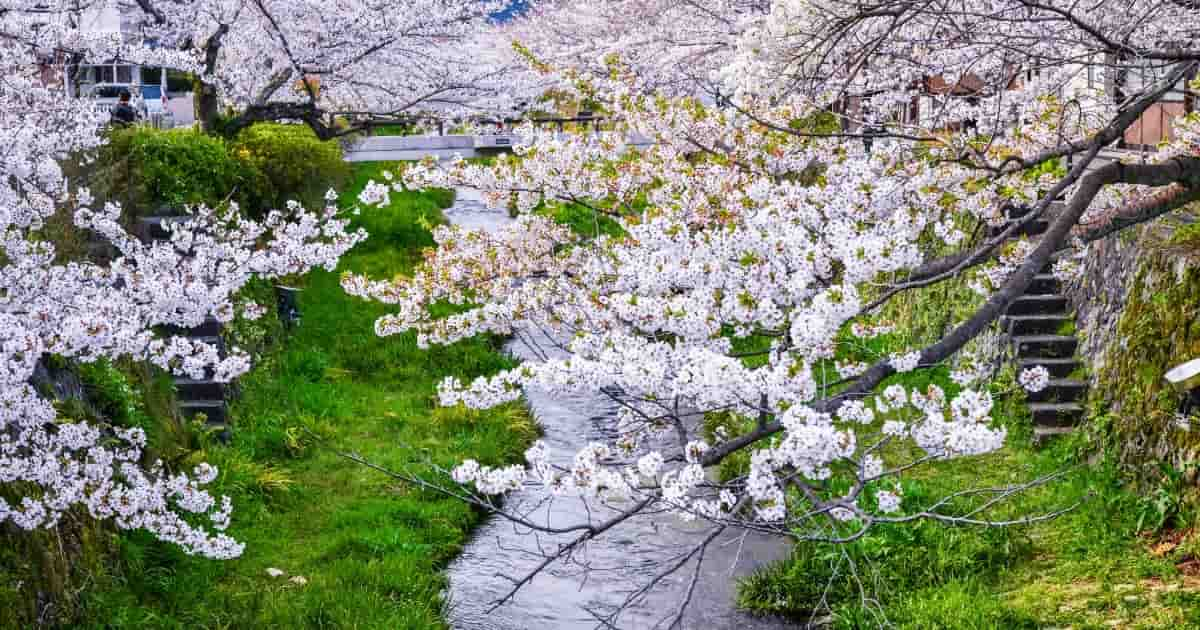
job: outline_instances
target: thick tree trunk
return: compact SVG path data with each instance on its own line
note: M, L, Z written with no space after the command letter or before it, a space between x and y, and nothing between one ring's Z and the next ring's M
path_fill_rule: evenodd
M216 126L216 122L219 111L219 103L215 88L197 79L194 82L194 107L196 121L200 123L201 130L206 133L212 133Z
M196 111L196 117L200 124L203 131L209 133L214 131L219 110L219 103L215 86L205 83L201 77L197 77L195 85ZM204 45L205 65L205 73L201 76L210 76L215 70L223 38L229 31L229 24L221 24Z

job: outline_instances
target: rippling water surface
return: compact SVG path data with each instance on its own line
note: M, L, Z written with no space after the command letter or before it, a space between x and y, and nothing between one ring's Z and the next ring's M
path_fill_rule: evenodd
M668 515L654 515L631 520L591 542L567 565L556 564L522 588L514 600L489 613L490 604L513 587L509 578L521 578L542 560L537 549L555 549L555 543L573 538L530 534L495 516L478 529L465 551L450 567L452 626L466 630L566 630L597 626L587 609L602 611L621 602L627 592L644 584L661 570L665 561L691 549L708 531L705 523L687 523ZM782 557L787 551L777 539L731 531L708 547L683 628L758 630L795 627L780 620L757 618L734 610L735 577L745 575L764 562ZM591 441L611 441L617 405L600 393L553 397L533 387L525 393L535 416L544 429L544 440L559 464L569 464L574 452ZM635 607L622 615L616 626L636 630L652 628L671 616L691 585L694 562L667 579ZM510 509L533 508L530 521L560 525L584 521L588 517L605 518L605 507L571 498L556 498L552 503L536 505L543 495L532 492L511 497L507 504ZM487 210L471 191L460 191L455 206L447 211L448 218L456 224L479 229L495 229L511 221L505 213ZM523 345L512 341L507 349L517 356L529 356Z

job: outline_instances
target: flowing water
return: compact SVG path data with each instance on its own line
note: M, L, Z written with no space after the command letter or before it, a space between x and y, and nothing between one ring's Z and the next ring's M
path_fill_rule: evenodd
M535 535L496 516L481 526L460 557L449 567L452 626L464 630L571 630L597 627L597 621L588 611L605 612L621 602L627 593L651 580L670 560L692 549L709 532L707 523L687 523L667 514L634 518L588 543L567 565L555 564L525 585L511 601L490 612L491 603L510 591L514 579L522 578L544 559L538 549L549 550L573 536ZM692 584L694 560L658 585L652 592L620 617L614 625L622 629L639 630L663 627L692 588L691 602L680 626L685 629L752 630L796 627L784 621L750 616L734 609L736 578L786 554L786 547L775 538L727 529L705 552L697 580ZM556 464L568 465L574 453L591 441L612 441L616 404L601 393L561 396L530 388L524 392ZM530 521L559 526L604 518L613 513L602 506L573 498L558 498L550 503L537 503L544 495L533 491L510 497L505 505L510 510L531 509ZM471 228L493 230L511 221L505 213L488 210L471 191L460 191L454 206L445 213L451 222ZM511 341L507 349L519 358L531 356L524 345Z

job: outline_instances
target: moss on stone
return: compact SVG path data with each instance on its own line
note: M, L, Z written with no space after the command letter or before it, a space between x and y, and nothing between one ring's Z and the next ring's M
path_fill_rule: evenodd
M1187 253L1195 255L1197 249L1186 245L1191 240L1177 231L1168 238L1147 234L1141 259L1107 354L1110 358L1098 371L1090 396L1093 415L1110 414L1107 435L1123 463L1136 474L1150 462L1162 460L1180 468L1200 458L1200 431L1191 432L1178 429L1174 422L1182 397L1165 382L1163 375L1170 367L1200 356L1200 266L1189 262Z
M1168 241L1169 245L1177 247L1189 247L1195 251L1200 251L1200 220L1192 223L1182 226L1175 230Z

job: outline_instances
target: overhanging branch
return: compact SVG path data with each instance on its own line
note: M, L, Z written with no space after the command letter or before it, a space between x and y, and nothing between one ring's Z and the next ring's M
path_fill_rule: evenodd
M1115 183L1139 183L1147 185L1163 186L1175 183L1188 171L1186 162L1176 160L1173 165L1127 165L1114 161L1092 171L1087 170L1100 151L1123 133L1147 109L1182 78L1194 74L1200 62L1179 63L1169 75L1128 105L1116 118L1090 141L1090 147L1081 160L1035 204L1032 212L1039 215L1072 185L1079 184L1063 211L1054 217L1038 244L1006 282L968 319L937 342L921 350L919 364L923 366L936 365L952 356L1000 316L1010 303L1023 294L1033 279L1062 245L1103 186ZM833 413L846 401L867 395L896 370L888 360L882 360L873 365L845 390L834 396L817 401L812 407L819 412ZM718 445L707 452L700 462L705 466L717 465L730 455L782 431L782 423L775 421Z

